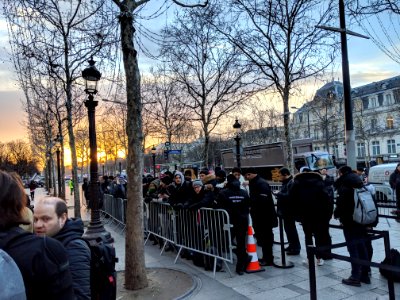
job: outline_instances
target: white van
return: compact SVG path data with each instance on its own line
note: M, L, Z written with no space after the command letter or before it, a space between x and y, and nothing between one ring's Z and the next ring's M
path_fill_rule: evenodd
M387 164L382 164L374 166L369 169L368 178L368 183L373 184L376 189L377 198L379 202L385 202L389 201L390 202L395 201L395 194L393 190L390 186L389 181L390 176L395 170L398 163L389 163Z

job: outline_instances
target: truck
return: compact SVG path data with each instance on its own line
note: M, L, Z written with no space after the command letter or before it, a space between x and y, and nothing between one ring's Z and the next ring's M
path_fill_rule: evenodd
M279 169L286 166L287 154L285 150L285 142L282 141L272 143L246 146L241 151L241 168L244 169L251 167L255 167L259 175L269 181L275 182L280 180ZM294 165L296 169L295 172L299 171L301 167L305 166L314 171L325 168L328 172L328 174L336 178L336 169L333 157L328 152L318 151L313 151L312 139L300 139L292 141ZM221 158L224 169L230 171L233 167L237 166L236 155L234 149L221 149Z

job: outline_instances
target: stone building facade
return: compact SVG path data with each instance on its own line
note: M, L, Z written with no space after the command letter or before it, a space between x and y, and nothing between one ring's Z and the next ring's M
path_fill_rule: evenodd
M372 163L395 162L400 161L400 76L395 77L372 83L352 89L351 93L353 108L353 121L356 139L356 149L357 165L362 166L368 166ZM305 104L292 114L292 135L301 138L312 137L314 141L314 150L324 150L334 154L339 164L346 164L344 111L343 94L343 84L337 80L326 84L317 91L313 99Z

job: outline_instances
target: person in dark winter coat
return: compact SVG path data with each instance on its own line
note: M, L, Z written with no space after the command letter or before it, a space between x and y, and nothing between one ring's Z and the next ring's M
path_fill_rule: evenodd
M389 182L391 187L395 190L396 196L396 205L397 209L393 212L397 215L396 221L400 222L400 163L398 163L394 172L390 175Z
M293 209L292 205L294 204L290 200L289 193L289 189L291 188L293 177L290 172L288 168L281 168L279 171L281 178L282 185L280 191L274 195L277 197L277 206L278 214L282 216L285 231L289 245L285 250L287 255L297 255L300 253L301 247L299 238L296 226Z
M278 226L277 216L271 191L269 184L257 174L254 168L250 168L245 171L245 178L249 181L251 216L257 242L262 248L263 257L259 261L261 266L273 265L273 240L274 242L273 228Z
M305 245L313 245L313 235L317 247L330 245L329 224L333 211L333 203L326 192L322 176L318 173L309 171L309 169L303 169L301 173L296 174L294 177L292 186L289 192L289 196L293 204L296 219L302 223L305 239ZM324 263L321 255L317 254L317 264L320 265Z
M210 173L208 169L202 169L199 173L200 180L201 180L206 190L214 191L215 188L218 183L215 175Z
M173 183L168 186L168 190L170 195L168 201L171 206L175 209L181 209L184 207L185 203L189 202L192 197L193 197L194 193L191 181L186 181L182 173L176 170Z
M243 275L249 261L246 249L246 236L248 224L249 211L250 203L250 199L246 191L240 188L240 183L234 175L230 174L227 178L226 188L220 191L216 201L217 207L224 209L227 211L232 225L231 234L232 239L236 238L237 247L236 252L237 258L236 271L239 275Z
M35 181L33 180L31 180L29 184L29 185L31 200L34 201L35 191L37 187L37 185Z
M186 204L185 208L187 208L191 210L196 210L202 207L209 207L209 208L213 207L214 203L214 198L215 200L214 193L211 191L206 189L201 180L194 180L192 184L194 192L195 192L190 200L190 202Z
M336 207L334 213L335 218L339 219L343 227L343 232L346 242L348 243L347 248L351 258L356 258L364 260L369 260L368 251L365 242L354 244L350 243L367 237L367 227L353 221L354 203L354 188L360 188L363 186L363 182L358 175L353 173L351 167L347 166L344 166L339 169L339 176L334 185L337 191L338 196L336 202ZM370 280L368 273L368 267L352 263L351 264L351 275L348 279L343 279L342 283L353 286L361 286L361 282L369 284Z
M72 280L66 251L60 242L48 237L38 237L18 227L19 224L28 224L23 219L21 213L26 203L26 197L23 185L9 174L0 170L0 186L2 187L0 195L0 247L11 256L18 266L22 274L25 286L26 296L28 300L42 299L57 300L70 300L75 298L72 286Z
M90 271L91 255L90 250L87 244L82 238L84 231L84 226L81 219L68 219L66 202L61 199L53 197L48 197L43 199L35 205L34 216L34 230L37 235L42 236L49 236L61 242L67 251L73 283L74 292L77 299L91 300L90 281Z

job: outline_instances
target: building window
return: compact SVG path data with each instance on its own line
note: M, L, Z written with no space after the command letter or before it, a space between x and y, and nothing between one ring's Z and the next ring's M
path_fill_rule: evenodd
M365 143L357 143L357 157L361 157L361 158L365 157Z
M314 137L315 139L319 139L319 130L315 129L314 132Z
M316 146L315 148L314 146L314 151L320 151L320 147Z
M377 119L371 119L371 128L372 130L377 129Z
M379 155L380 155L380 145L379 141L372 141L372 153L374 156Z
M393 129L393 125L394 125L393 123L394 121L392 116L388 116L386 119L386 125L387 129Z
M371 96L370 100L369 98L370 103L369 107L371 108L375 108L378 107L378 100L376 96Z
M335 157L339 157L339 149L337 144L336 144L332 146L333 150L333 154Z
M396 147L395 140L393 139L389 139L391 140L387 140L387 144L388 154L395 154L396 152Z
M386 105L390 105L394 104L393 101L392 95L390 94L386 94L385 97L386 101Z

